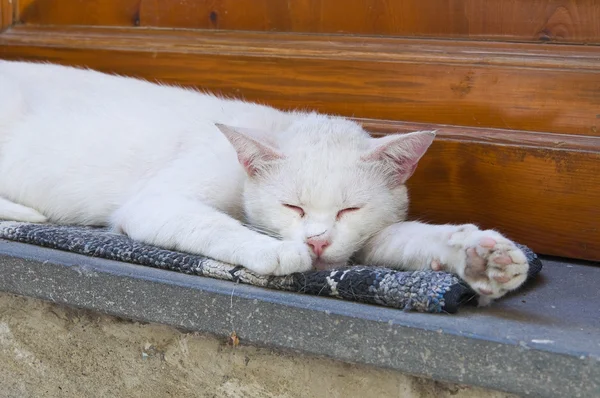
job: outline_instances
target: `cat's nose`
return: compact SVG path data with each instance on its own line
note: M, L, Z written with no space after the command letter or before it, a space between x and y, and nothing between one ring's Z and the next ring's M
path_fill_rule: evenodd
M318 256L316 257L320 257L323 252L330 244L329 240L322 238L316 237L314 238L310 238L307 240L307 244L311 247L312 251Z

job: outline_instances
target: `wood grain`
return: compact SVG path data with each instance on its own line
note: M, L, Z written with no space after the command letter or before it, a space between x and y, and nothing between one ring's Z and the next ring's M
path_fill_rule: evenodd
M599 82L597 67L598 48L558 46L550 51L531 45L470 44L412 40L351 38L323 36L244 34L217 32L163 32L135 29L49 28L14 27L0 36L0 58L55 61L64 64L83 65L105 71L198 87L257 100L283 108L306 107L363 118L396 120L361 120L367 128L375 134L437 128L439 136L410 181L412 217L433 222L474 222L486 227L493 227L545 254L600 261L600 137L587 123L597 123ZM465 115L480 117L473 127L447 126L455 120L470 122ZM498 130L489 126L510 122L528 129ZM533 129L564 132L569 134L539 133ZM470 76L463 85L457 77ZM520 118L509 117L523 111Z
M600 209L598 205L600 201L600 153L529 147L498 145L491 143L462 142L458 140L446 141L440 140L433 145L408 184L413 199L411 216L417 219L440 223L448 222L455 223L473 222L487 228L493 228L504 232L514 239L528 245L541 253L567 257L600 260Z
M48 59L93 67L143 77L196 86L225 94L263 101L282 108L308 107L324 112L367 118L584 135L597 135L600 128L600 46L540 46L532 44L470 42L403 39L198 31L177 32L146 29L16 27L0 36L0 57Z
M275 32L339 33L348 34L475 39L548 42L600 43L600 3L596 0L494 0L404 0L296 0L292 1L270 0L214 0L208 1L180 0L19 0L19 19L28 24L73 25L149 26L156 27L239 30Z
M140 0L18 0L18 21L23 23L57 25L71 25L122 26L135 26L138 22L138 17Z
M213 29L291 32L332 33L401 36L464 38L507 40L597 42L600 38L600 3L594 0L575 1L537 0L498 1L480 0L412 0L406 1L382 0L305 0L284 2L279 0L218 0L214 1L142 0L140 13L142 26L179 27Z
M0 0L0 32L12 25L13 21L13 2L9 0Z

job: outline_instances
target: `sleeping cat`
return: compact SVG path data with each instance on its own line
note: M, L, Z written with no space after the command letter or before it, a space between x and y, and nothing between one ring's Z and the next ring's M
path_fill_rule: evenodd
M408 204L406 183L434 138L434 132L424 131L373 139L358 123L343 118L305 112L283 112L269 107L129 78L55 65L0 61L0 219L28 222L109 226L131 238L158 246L205 255L229 263L238 264L260 274L278 275L343 266L352 256L360 263L396 268L445 270L458 274L482 295L484 304L523 284L528 268L525 256L512 242L493 230L482 231L473 225L433 225L405 221Z

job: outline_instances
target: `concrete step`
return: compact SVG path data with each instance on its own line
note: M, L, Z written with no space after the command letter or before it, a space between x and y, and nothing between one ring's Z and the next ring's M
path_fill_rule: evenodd
M19 243L0 241L0 291L38 298L65 305L93 310L134 320L162 323L188 330L228 337L234 330L242 343L325 356L342 361L367 364L440 380L483 387L528 396L561 397L600 397L600 268L593 265L546 258L542 273L533 284L487 308L465 308L455 315L421 314L324 298L288 293L83 256Z

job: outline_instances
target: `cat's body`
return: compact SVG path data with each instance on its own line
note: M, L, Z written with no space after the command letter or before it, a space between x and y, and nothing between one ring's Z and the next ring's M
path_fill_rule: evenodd
M405 221L408 199L404 183L433 139L433 133L422 132L373 140L358 124L345 119L310 113L293 113L235 100L228 100L190 90L55 65L0 61L0 219L91 225L110 225L136 239L164 247L207 255L220 260L243 265L262 274L284 274L345 264L352 255L369 264L418 269L425 267L455 271L488 298L497 298L523 283L528 266L522 252L495 231L479 231L475 226L431 225ZM282 238L277 239L244 227L243 222Z

